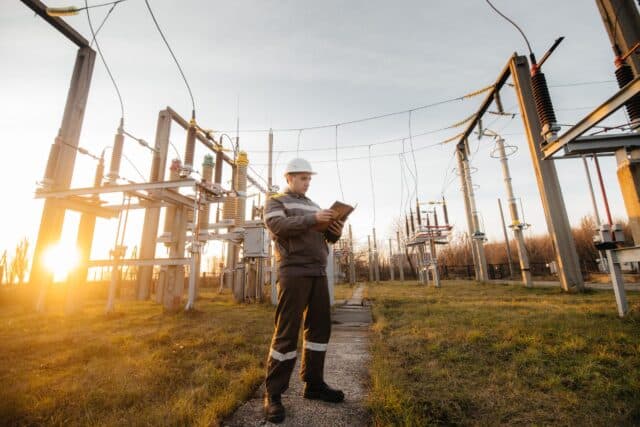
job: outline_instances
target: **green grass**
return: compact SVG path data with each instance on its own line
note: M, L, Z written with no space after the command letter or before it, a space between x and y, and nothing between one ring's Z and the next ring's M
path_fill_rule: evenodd
M162 314L162 306L149 302L118 302L117 315L104 316L104 300L88 303L82 313L67 316L55 313L39 315L16 304L9 305L3 296L0 308L0 425L215 425L250 396L264 378L264 363L273 326L273 310L267 305L235 305L229 295L203 294L194 313Z
M525 289L521 287L444 281L441 289L413 284L369 284L368 295L372 300L375 321L372 342L371 389L368 403L375 423L380 426L467 425L640 425L640 294L628 292L628 297L632 312L626 319L618 319L613 292L592 292L584 294L565 294L557 289Z
M357 286L357 284L351 285L348 283L338 283L334 285L334 300L344 300L350 298Z

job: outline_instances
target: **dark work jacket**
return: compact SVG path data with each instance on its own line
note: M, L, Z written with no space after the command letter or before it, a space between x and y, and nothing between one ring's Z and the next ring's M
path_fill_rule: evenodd
M334 243L340 238L329 232L320 232L311 228L316 224L315 215L321 208L306 196L292 192L288 189L281 193L276 194L267 199L264 216L265 223L270 232L276 248L276 258L279 263L279 274L289 276L325 276L328 252L327 241Z

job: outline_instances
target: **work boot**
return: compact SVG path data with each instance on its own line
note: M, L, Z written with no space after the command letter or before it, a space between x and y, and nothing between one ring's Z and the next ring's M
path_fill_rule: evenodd
M267 422L278 423L282 422L285 418L285 409L281 401L281 394L265 394L264 403L264 409Z
M338 403L344 401L344 393L340 390L334 389L329 386L324 382L317 384L305 383L303 398L320 400L333 403Z

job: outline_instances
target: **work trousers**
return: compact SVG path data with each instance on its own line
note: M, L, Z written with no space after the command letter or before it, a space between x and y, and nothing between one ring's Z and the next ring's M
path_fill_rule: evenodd
M275 315L275 329L267 363L266 387L268 394L281 394L287 389L297 356L297 344L301 321L304 321L304 336L303 355L300 372L302 381L314 384L323 382L324 361L331 330L330 303L327 278L323 276L314 277L306 276L281 276L278 285L278 302Z

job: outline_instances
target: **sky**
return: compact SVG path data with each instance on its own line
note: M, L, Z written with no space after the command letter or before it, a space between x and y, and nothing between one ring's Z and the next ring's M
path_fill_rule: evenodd
M492 84L513 53L527 54L522 37L481 0L435 1L251 1L153 0L149 1L185 73L194 95L198 122L203 127L235 135L237 118L240 124L240 148L248 152L253 175L266 179L267 133L242 131L274 128L274 182L284 188L283 165L297 153L310 161L316 171L308 196L324 207L339 199L358 206L350 220L357 243L364 246L374 225L380 242L395 234L394 222L408 211L407 200L414 197L412 144L417 168L417 195L422 202L447 197L450 221L458 233L467 230L459 179L454 170L454 143L435 145L459 133L463 128L432 132L465 119L477 109L484 95L374 120L304 131L276 131L335 124L410 109L458 97ZM2 212L0 249L12 249L23 235L34 244L43 204L33 196L38 181L42 179L50 146L60 125L77 47L18 1L1 1L0 6L0 94L0 122L2 133L0 179L7 208ZM566 38L544 66L559 123L572 124L616 92L612 51L594 0L551 1L495 0L494 4L521 26L539 58L559 35ZM168 106L188 118L192 106L185 86L148 13L143 0L128 0L116 6L97 37L104 55L123 96L126 130L153 143L158 112ZM501 134L516 152L509 158L515 194L521 199L529 235L545 234L547 230L520 116L508 117L487 116L484 125ZM100 58L96 62L79 145L96 154L111 144L120 118L119 102ZM471 137L473 179L479 212L489 241L503 240L496 198L506 199L499 161L492 157L493 139ZM558 160L556 164L570 221L577 226L583 216L593 214L582 160ZM121 174L137 182L149 175L150 152L128 139ZM613 218L626 219L613 158L602 158L601 165ZM93 258L105 258L115 239L116 220L98 220ZM72 186L91 186L96 161L79 154ZM139 243L142 212L132 212L124 242L131 248ZM62 239L74 241L79 214L68 212ZM86 14L65 18L69 24L91 40ZM501 94L506 111L518 113L514 89L506 85ZM171 140L182 157L184 149L185 132L173 125ZM95 28L101 22L109 7L90 9ZM48 6L83 6L81 0L49 1ZM608 124L623 124L626 118L621 112L608 120ZM604 204L597 188L599 214L604 217ZM199 164L206 152L198 146L195 162ZM404 138L406 163L400 160ZM211 243L209 251L217 254L218 247ZM389 144L369 144L397 139Z

